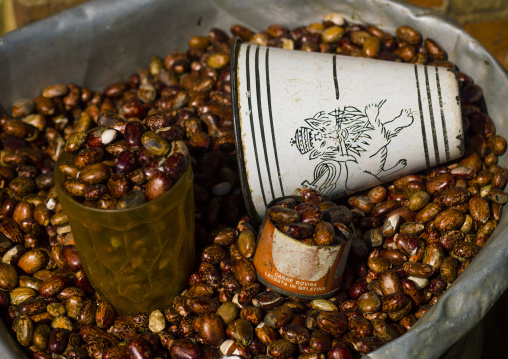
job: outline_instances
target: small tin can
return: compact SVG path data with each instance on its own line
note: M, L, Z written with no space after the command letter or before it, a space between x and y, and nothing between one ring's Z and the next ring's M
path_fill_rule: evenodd
M267 212L264 217L253 262L257 272L257 279L266 286L273 290L282 294L303 299L317 299L331 297L338 291L342 282L344 270L347 260L352 240L350 239L344 244L326 246L308 245L290 237L282 232L272 223Z
M249 214L260 222L268 202L275 198L294 195L303 187L315 189L331 200L390 181L403 175L446 163L464 154L462 118L458 83L455 72L450 69L425 65L392 62L322 53L311 53L262 46L250 43L242 43L237 39L232 43L231 76L231 90L240 178Z

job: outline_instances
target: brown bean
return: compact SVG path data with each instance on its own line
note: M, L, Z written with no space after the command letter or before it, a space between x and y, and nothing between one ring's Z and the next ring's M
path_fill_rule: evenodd
M507 203L508 201L508 193L500 189L496 188L495 188L491 190L490 190L486 198L493 202L491 206L492 206L492 211L495 204L499 205L503 205ZM499 208L503 208L500 206L496 207Z
M96 201L98 200L107 193L109 187L104 184L100 183L98 184L94 184L86 187L83 193L83 195L87 201ZM115 172L113 175L117 175Z
M492 184L493 188L504 188L508 180L508 170L503 168L500 169L500 170L495 173L492 179Z
M178 359L199 359L200 355L199 347L188 339L184 338L185 339L178 339L174 341L170 348L170 354L173 358Z
M28 177L20 176L22 177L17 177L12 180L9 185L9 189L16 195L20 197L22 197L32 192L36 187L34 180Z
M142 196L139 195L140 191L133 191L128 193L118 201L112 194L108 193L104 194L97 202L97 208L109 210L116 209L122 209L132 207L132 206L141 204L146 202L146 197L141 192ZM133 197L139 200L133 200L132 196Z
M153 175L150 179L146 185L145 194L147 200L152 201L158 198L168 191L173 185L174 181L170 178L162 173L158 173Z
M445 282L449 283L453 282L456 278L459 264L457 260L455 258L451 257L445 257L441 265L440 272L441 279L442 278Z
M225 323L227 325L238 317L239 309L237 305L231 302L225 302L217 309L216 314L220 316L222 316L221 317ZM168 318L167 314L165 318Z
M377 312L381 307L381 300L377 295L372 292L368 292L363 294L358 298L358 308L362 313L369 314Z
M447 209L437 215L434 220L436 227L439 231L443 232L460 228L464 222L465 217L463 213L455 209Z
M43 250L37 249L33 249L23 254L17 263L17 266L23 270L26 274L32 274L43 268L47 262L47 256Z
M380 280L381 290L382 290L384 295L395 294L393 293L401 292L402 290L400 280L398 276L395 272L391 271L385 271L387 272L382 273L379 280Z
M295 344L300 344L307 343L310 338L310 333L307 328L301 325L290 323L285 325L280 328L280 332L283 338Z
M138 161L134 153L130 150L124 150L116 155L114 162L114 167L118 174L126 174L131 172L139 166Z
M427 181L426 186L427 192L431 195L442 193L446 189L453 186L456 183L452 175L448 173L444 173L431 178Z
M425 38L424 43L424 45L430 58L433 60L446 60L447 56L446 53L441 47L435 40L429 38Z
M84 197L84 196L86 192L87 186L84 182L77 180L68 179L63 182L63 185L68 192L72 195L78 197Z
M352 196L348 198L348 203L352 206L361 210L366 213L370 213L374 207L374 202L371 201L368 197L356 196Z
M278 337L276 329L267 325L263 322L262 321L255 329L255 334L256 336L263 344L268 345L276 340L277 340Z
M409 314L400 320L399 323L407 330L411 329L412 325L413 326L417 319L416 318L413 314Z
M434 272L434 267L429 264L420 263L416 262L406 262L403 266L404 271L405 271L408 276L413 276L427 278L432 276Z
M452 253L451 251L452 256L462 262L463 261L467 259L471 259L474 258L481 248L477 245L476 244L464 241L465 242L460 242L456 244L453 248Z
M419 191L413 194L412 194L410 198L409 199L409 204L408 206L410 210L414 211L418 211L428 204L430 198L429 194L425 191Z
M421 247L421 241L418 237L399 233L394 236L394 241L397 249L403 253L409 256L413 256L417 254Z
M398 310L394 311L388 313L388 317L393 321L397 321L401 319L409 314L413 306L412 301L411 301L407 303L407 305L402 308ZM406 292L403 293L407 295L409 294L404 293Z
M343 206L334 206L326 209L322 212L322 216L323 220L327 221L333 224L335 223L339 223L347 225L351 224L352 217L352 213L347 207Z
M332 340L329 333L321 329L317 329L312 331L311 336L309 340L309 347L314 351L322 353L326 353L330 349L332 342Z
M190 310L198 315L201 314L216 312L219 307L220 303L216 299L204 297L195 297L187 299L187 305Z
M408 299L402 292L399 292L395 293L386 295L381 298L382 306L382 310L385 312L398 310L405 306L407 303Z
M390 262L388 259L380 257L375 257L377 258L372 258L368 260L368 265L370 269L377 273L382 273L389 269L390 267Z
M351 333L357 337L364 337L371 336L373 332L373 329L371 324L370 321L364 318L353 316L355 317L350 317L348 320L348 327Z
M97 308L97 302L94 300L90 299L85 301L78 316L78 321L83 324L86 325L94 325L95 323L96 314Z
M381 44L379 39L376 37L371 37L365 38L365 39L362 46L362 52L366 57L370 57L373 58L377 57L380 51Z
M387 324L385 320L381 319L374 319L371 321L373 328L373 332L381 341L386 342L392 341L398 337L398 335L392 327Z
M261 322L264 316L264 315L263 311L259 308L254 306L244 306L240 311L240 317L241 317L251 322L252 324L257 325Z
M469 202L469 211L471 216L474 220L483 224L487 222L490 217L490 208L488 202L483 198L477 195L471 198Z
M117 198L121 198L126 195L129 191L131 187L130 182L126 176L119 173L113 173L110 177L107 182L107 188L112 195ZM97 193L89 192L96 189L89 186L85 190L85 198L90 197L93 199L96 197L101 198L106 192L106 188L101 187L97 187Z
M66 283L68 281L65 277L57 275L55 275L51 277L42 282L40 292L43 297L52 297L56 295L62 291L65 287Z
M448 207L455 206L464 203L468 201L470 197L470 192L464 188L456 187L449 187L443 191L439 197L439 202L443 204Z
M214 346L219 346L223 342L226 335L225 325L221 317L214 313L208 313L200 316L196 318L193 325L199 336L208 344Z
M2 263L0 263L0 288L4 290L9 290L13 289L17 286L18 282L18 276L14 267L8 264Z
M404 45L398 48L394 51L394 54L398 56L400 58L405 62L411 62L411 61L415 56L417 54L414 46L407 44L409 45Z
M236 230L233 228L228 227L228 228L221 229L215 236L213 240L214 244L223 245L227 246L232 244L237 238L236 237Z
M439 240L444 249L448 251L451 251L456 243L463 240L464 239L464 235L461 231L455 230L450 230L452 231L447 231L442 234Z
M268 355L276 359L284 359L291 358L296 350L296 345L285 339L279 339L269 344L267 350Z
M104 158L104 150L99 147L94 148L88 148L80 150L74 158L74 165L80 170L91 164L98 163Z
M507 145L506 141L502 136L498 135L492 135L494 136L490 136L487 140L487 145L492 153L495 155L501 155L506 151Z
M315 227L313 235L313 239L316 244L325 246L333 243L335 231L331 223L322 221L318 223Z
M111 168L107 165L103 163L95 163L87 166L81 170L78 179L87 185L99 184L107 181L111 175Z
M242 231L238 237L238 248L241 254L246 258L250 258L254 255L256 248L256 239L254 234L252 230L247 229L243 231Z
M86 142L88 137L88 133L84 132L78 132L70 137L67 141L65 145L65 148L66 152L71 153L76 153L82 149Z
M235 266L235 273L237 281L244 286L253 283L256 279L256 271L252 262L246 259L240 259Z
M379 217L383 217L394 210L400 207L400 202L395 200L388 200L377 204L374 206L371 212L371 216Z
M395 32L396 36L403 41L413 45L419 45L422 40L421 34L415 29L409 26L404 25L398 27Z
M234 340L243 345L246 346L250 345L253 339L254 335L254 330L252 324L247 319L239 318L229 323L226 329L226 333L229 338Z
M244 41L249 41L250 39L254 34L254 32L243 26L236 24L231 26L230 30L233 35L238 36Z
M301 222L303 223L307 223L313 225L317 225L321 220L322 216L321 211L319 207L315 206L316 207L311 207L306 209L300 213Z
M440 243L431 243L429 244L428 244L425 250L425 254L423 260L423 264L431 265L434 269L434 271L438 271L440 267L443 259L444 259L445 255L443 248Z
M428 305L422 305L415 313L415 317L416 319L420 319L431 307L431 306L427 304Z
M300 222L300 214L296 211L288 208L277 206L275 206L268 209L268 215L271 221L277 224L282 225L287 225L291 223Z
M310 237L314 234L315 230L314 226L308 223L296 222L281 226L281 231L289 236L293 238L300 239L305 239Z
M114 318L116 314L114 307L110 303L103 301L99 301L98 304L95 316L96 323L99 328L109 328L113 323Z
M432 220L440 213L442 209L442 205L440 203L436 202L432 202L430 203L429 203L422 209L416 214L415 221L419 223L426 223Z
M26 315L22 314L15 319L13 323L13 327L16 333L16 337L20 345L25 347L30 345L32 341L33 332L34 328L33 321Z
M325 331L337 337L344 333L348 327L348 320L346 316L342 313L334 312L321 312L317 318L317 322L320 328Z
M406 262L408 257L398 250L383 250L381 253L381 257L384 258L388 259L392 266L399 266Z
M271 291L265 291L256 295L256 297L252 299L252 304L256 307L266 310L270 310L275 308L283 304L284 300L277 292Z
M291 209L295 209L298 203L294 198L284 198L277 202L274 206L278 206Z
M67 345L69 339L70 333L67 329L56 328L51 330L48 343L48 352L56 354L61 354L65 349Z
M265 324L271 327L278 329L289 322L293 313L290 307L283 305L272 310L265 316L264 321Z

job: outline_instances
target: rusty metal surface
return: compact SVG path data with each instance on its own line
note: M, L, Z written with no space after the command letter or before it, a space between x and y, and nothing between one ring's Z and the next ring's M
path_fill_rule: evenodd
M258 236L256 253L253 259L253 263L256 268L258 280L273 290L289 296L305 299L329 298L339 290L352 241L337 245L323 246L310 246L285 234L276 227L266 214Z
M131 74L146 66L151 55L164 55L173 50L185 48L189 37L193 35L206 34L210 27L220 27L226 30L234 23L240 23L254 29L262 29L272 23L280 23L290 27L321 20L322 16L331 11L340 12L349 20L369 22L391 32L398 26L404 24L411 25L427 36L436 39L448 52L449 58L483 87L487 108L501 135L507 138L508 130L505 120L508 104L504 98L508 85L508 76L502 67L480 44L461 29L456 22L428 9L422 9L394 1L381 0L303 1L284 0L275 2L267 0L251 1L213 0L186 1L145 0L98 0L87 3L8 34L0 40L0 112L8 112L13 101L21 97L33 98L47 85L57 82L74 83L94 89L101 89L111 82L124 80ZM508 220L505 216L487 244L467 269L446 292L432 309L405 335L370 354L365 358L436 358L446 352L451 345L472 330L508 286L508 241L506 237ZM0 328L2 358L22 358L21 352L2 322ZM501 164L506 166L508 162L505 157Z

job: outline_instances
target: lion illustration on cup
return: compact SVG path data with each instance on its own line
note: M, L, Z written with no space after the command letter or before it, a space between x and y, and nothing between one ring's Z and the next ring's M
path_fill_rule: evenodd
M348 180L348 174L361 172L371 175L380 182L401 170L407 165L407 160L402 158L394 165L388 168L386 166L388 150L388 146L393 138L397 136L403 129L412 125L413 121L413 115L409 109L403 109L397 117L387 121L381 120L380 109L387 100L383 100L378 103L365 106L364 112L353 106L346 106L342 109L338 108L329 113L319 112L312 118L304 119L308 126L299 127L291 140L291 144L296 146L302 155L308 154L310 160L318 160L313 175L314 179L310 182L306 180L300 185L313 188L330 197L339 197L349 189ZM341 179L346 189L337 194L336 188Z

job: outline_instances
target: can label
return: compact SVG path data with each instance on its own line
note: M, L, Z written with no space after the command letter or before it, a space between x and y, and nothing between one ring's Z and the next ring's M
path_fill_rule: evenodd
M322 298L333 295L339 288L342 281L343 274L346 263L351 241L344 244L332 246L309 246L286 235L275 227L269 219L265 220L253 262L257 272L258 280L273 290L288 295L306 299L313 299Z

